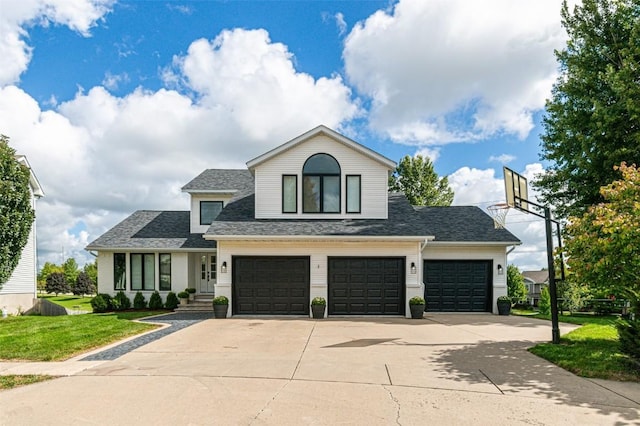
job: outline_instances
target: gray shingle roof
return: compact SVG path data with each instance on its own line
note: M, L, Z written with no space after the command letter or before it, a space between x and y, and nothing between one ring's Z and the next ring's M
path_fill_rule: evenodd
M505 229L495 229L491 218L479 208L465 206L413 208L403 194L389 194L389 219L254 219L255 196L251 194L228 204L205 234L213 236L369 236L408 236L435 236L435 241L450 242L492 242L519 243L519 239Z
M188 183L182 187L182 191L189 192L193 191L197 192L204 191L236 191L235 198L254 192L254 178L250 171L246 169L207 169Z
M119 248L128 249L207 249L216 248L216 241L205 241L200 234L190 234L190 211L150 211L144 210L136 212L118 224L87 246L86 250L94 250Z

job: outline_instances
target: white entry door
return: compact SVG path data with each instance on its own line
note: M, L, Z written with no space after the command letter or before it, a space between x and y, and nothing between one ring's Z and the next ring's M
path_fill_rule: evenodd
M200 254L200 280L199 293L210 294L214 294L214 286L216 282L217 276L216 254Z

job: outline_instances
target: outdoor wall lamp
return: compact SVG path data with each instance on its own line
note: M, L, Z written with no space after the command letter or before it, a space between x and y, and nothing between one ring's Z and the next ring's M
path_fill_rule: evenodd
M227 265L226 261L224 261L221 266L221 273L226 273L227 271Z
M412 262L410 267L411 273L411 274L415 274L416 272L416 267L415 262Z
M503 275L504 271L504 270L501 264L498 264L497 267L498 275Z

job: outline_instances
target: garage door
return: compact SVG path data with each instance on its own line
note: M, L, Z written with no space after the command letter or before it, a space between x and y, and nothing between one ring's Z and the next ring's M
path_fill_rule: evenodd
M463 312L485 312L491 310L491 261L460 261L456 260L436 261L424 260L424 269L425 297L428 311Z
M309 277L310 269L309 257L236 256L233 256L233 314L309 315Z
M328 261L329 279L328 285L329 289L328 315L404 315L405 310L404 301L404 258L356 257L330 257Z

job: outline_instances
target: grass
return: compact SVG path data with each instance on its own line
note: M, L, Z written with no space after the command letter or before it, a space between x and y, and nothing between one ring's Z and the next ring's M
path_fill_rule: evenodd
M165 311L133 311L129 312L48 317L42 316L22 316L10 317L0 320L0 360L58 361L67 359L82 353L146 331L155 328L155 325L134 322L129 320L167 312Z
M640 367L631 361L629 357L619 351L618 334L615 324L617 317L613 316L599 316L588 314L575 314L571 315L559 315L559 321L583 326L561 337L560 344L545 343L539 344L529 349L533 353L573 373L583 377L597 378L621 381L640 381ZM537 314L532 317L549 320L550 316Z
M9 375L7 376L0 376L0 390L4 390L39 382L49 380L57 377L56 376L42 375Z
M38 298L46 299L52 302L62 306L69 309L89 311L87 312L94 312L90 302L93 296L89 297L84 297L68 295L61 295L57 296L48 294L39 294Z

